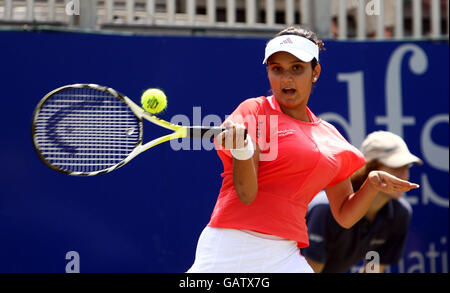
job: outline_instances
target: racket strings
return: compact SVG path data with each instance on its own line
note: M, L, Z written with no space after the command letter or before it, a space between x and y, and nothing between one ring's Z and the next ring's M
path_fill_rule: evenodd
M55 93L45 101L35 119L35 139L42 156L52 165L64 171L71 172L89 173L103 170L115 166L124 160L140 141L140 122L126 104L120 99L102 90L91 88L67 88Z

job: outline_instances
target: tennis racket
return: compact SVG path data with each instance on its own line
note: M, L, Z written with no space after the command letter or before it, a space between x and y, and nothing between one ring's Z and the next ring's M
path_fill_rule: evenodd
M137 105L130 99L111 88L93 84L74 84L57 88L46 95L35 108L32 124L32 137L34 146L39 156L44 163L56 171L75 176L90 176L108 173L121 167L145 150L170 140L188 137L193 138L206 138L210 139L226 129L222 127L186 126L173 124L152 115ZM174 131L167 135L156 138L143 145L143 118L157 125Z

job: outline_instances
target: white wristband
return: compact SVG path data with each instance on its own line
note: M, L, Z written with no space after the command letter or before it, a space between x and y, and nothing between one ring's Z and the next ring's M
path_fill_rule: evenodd
M253 156L254 152L254 147L253 142L250 136L251 135L247 135L247 144L244 148L236 149L231 149L231 153L234 158L238 160L247 160L251 158Z

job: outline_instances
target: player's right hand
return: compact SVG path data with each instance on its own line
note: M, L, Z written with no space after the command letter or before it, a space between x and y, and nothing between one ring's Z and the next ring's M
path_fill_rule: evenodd
M216 139L224 149L238 149L243 148L248 144L248 140L244 138L245 136L246 129L244 125L240 123L235 123L231 121L227 121L222 125L228 129L218 135Z

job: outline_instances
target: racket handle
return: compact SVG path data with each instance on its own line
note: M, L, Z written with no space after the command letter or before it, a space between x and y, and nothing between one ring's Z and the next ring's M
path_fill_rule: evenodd
M206 126L189 126L191 127L187 127L187 136L193 138L205 138L210 139L214 136L215 137L216 136L227 129L226 127L219 126L214 127ZM244 140L247 136L247 129L245 129L244 136Z

